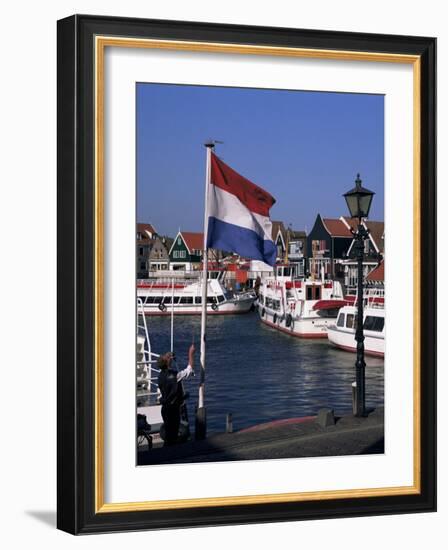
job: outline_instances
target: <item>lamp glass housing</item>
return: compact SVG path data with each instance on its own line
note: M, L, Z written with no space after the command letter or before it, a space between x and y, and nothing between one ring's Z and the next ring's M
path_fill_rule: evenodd
M344 195L351 217L360 219L368 217L373 197L375 193L361 186L361 181L358 174L355 187L346 193Z

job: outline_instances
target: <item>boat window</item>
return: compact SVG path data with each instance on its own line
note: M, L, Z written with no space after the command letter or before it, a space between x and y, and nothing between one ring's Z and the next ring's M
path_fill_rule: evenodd
M208 304L212 304L215 303L215 298L213 297L207 297L207 302Z
M312 300L313 298L313 290L312 286L307 286L306 291L306 299L308 300Z
M340 314L337 321L337 326L339 327L343 327L345 323L345 315L344 313L340 313Z
M218 298L218 302L221 303L224 301L225 301L225 299L223 295L219 295Z
M266 297L266 306L268 307L272 307L272 299L268 297Z
M320 300L321 296L321 288L320 286L316 286L315 289L315 298L313 299Z
M347 314L346 325L347 328L356 328L356 319L354 314Z
M201 296L197 296L196 298L195 296L195 304L201 304L202 302L202 298Z
M259 301L261 305L264 305L264 298L263 294L259 294Z
M364 329L367 330L380 332L383 330L384 326L384 318L382 317L370 316L366 316L364 323Z
M171 304L171 296L168 297L167 295L164 299L164 304L169 305L167 304Z
M280 301L278 300L273 300L273 309L276 310L280 310Z
M193 297L181 297L180 302L182 304L192 304L193 302Z

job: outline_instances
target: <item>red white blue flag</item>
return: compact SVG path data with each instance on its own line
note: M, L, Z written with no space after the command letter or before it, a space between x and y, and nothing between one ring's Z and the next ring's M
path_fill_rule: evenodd
M272 223L269 216L269 211L275 202L274 198L267 192L239 174L212 153L211 158L211 174L208 192L208 229L207 248L213 248L236 253L246 258L260 260L270 265L274 265L276 260L276 247L272 239Z

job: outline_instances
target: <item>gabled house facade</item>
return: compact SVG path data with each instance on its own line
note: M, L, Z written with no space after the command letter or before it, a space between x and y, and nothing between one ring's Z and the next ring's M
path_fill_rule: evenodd
M153 271L168 270L170 262L169 255L169 251L173 243L173 239L169 238L170 237L156 235L153 239L148 258L148 267L149 271Z
M149 268L148 261L150 252L156 232L155 228L151 224L141 223L137 223L136 228L136 274L138 279L143 279L148 277L148 272Z
M341 280L344 276L344 269L343 260L347 258L348 251L352 243L353 237L349 228L341 219L325 218L318 214L312 229L308 235L306 241L307 265L307 271L311 277L321 278L323 273L326 278L337 279Z
M365 241L363 268L363 273L366 281L369 274L376 269L384 255L385 241L384 226L384 222L380 221L367 220L363 220L363 225L369 232L368 237ZM356 292L358 277L357 263L354 257L353 242L348 251L346 260L343 262L344 266L344 283L348 292ZM355 231L358 221L342 217L341 220L345 223L347 227L352 227Z
M204 237L203 233L187 232L183 232L179 231L174 240L169 251L169 270L175 270L192 271L200 269L203 255L203 241Z
M289 230L287 231L288 253L288 260L292 262L299 261L306 257L306 253L307 237L305 231Z
M285 227L282 221L272 221L272 226L271 237L277 249L277 262L284 262L287 248L287 235Z

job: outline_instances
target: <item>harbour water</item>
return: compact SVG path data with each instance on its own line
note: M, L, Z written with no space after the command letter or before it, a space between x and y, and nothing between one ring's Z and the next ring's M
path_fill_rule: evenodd
M332 407L337 415L350 413L352 405L352 390L351 385L355 378L355 354L332 348L326 339L310 340L291 337L263 325L259 320L257 313L240 315L208 316L207 323L206 379L205 394L207 413L207 431L208 435L225 431L226 413L232 413L234 431L262 423L281 419L314 415L323 407ZM174 351L176 355L178 371L186 366L188 349L193 341L196 347L196 376L185 381L185 390L190 394L187 402L191 427L194 428L194 411L197 401L199 378L199 358L200 316L176 316L174 320ZM381 407L384 402L384 359L366 357L366 407ZM163 353L170 350L170 331L171 321L169 317L147 317L152 349L156 353Z

